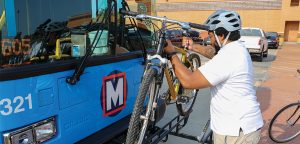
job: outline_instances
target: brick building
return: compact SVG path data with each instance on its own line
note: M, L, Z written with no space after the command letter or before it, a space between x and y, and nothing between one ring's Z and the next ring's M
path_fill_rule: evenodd
M241 16L243 27L258 27L263 29L267 32L270 31L274 31L279 33L281 42L285 41L294 42L300 42L300 4L299 0L234 0L135 0L138 4L140 2L147 3L148 11L156 11L158 16L166 16L169 18L185 21L197 23L203 23L210 14L214 11L220 9L236 10ZM133 2L134 0L128 0Z

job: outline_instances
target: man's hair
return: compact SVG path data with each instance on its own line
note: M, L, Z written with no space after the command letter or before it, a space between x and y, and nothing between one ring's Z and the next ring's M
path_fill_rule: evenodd
M240 31L238 30L234 31L232 31L228 39L228 40L232 41L236 41L236 40L240 39L241 35L240 37ZM226 35L227 36L229 32L225 29L222 27L218 28L215 30L216 35L221 36L223 34L226 39Z

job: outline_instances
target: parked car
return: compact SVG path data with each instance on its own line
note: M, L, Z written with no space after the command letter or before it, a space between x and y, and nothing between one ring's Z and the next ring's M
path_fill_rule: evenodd
M240 32L241 36L240 40L244 43L245 46L249 51L251 55L258 55L259 57L259 59L257 60L262 61L263 59L263 57L267 57L268 53L268 44L265 32L262 29L258 28L242 28Z
M183 30L179 30L176 29L172 30L168 30L166 34L168 38L172 41L175 46L180 47L182 46L182 40L183 36L187 36L187 35L192 38L193 42L199 44L203 44L203 39L201 39L200 34L200 32L194 30L190 30L186 33L183 33Z
M273 48L277 49L279 45L279 36L277 32L268 32L266 33L268 41L268 46L269 48Z

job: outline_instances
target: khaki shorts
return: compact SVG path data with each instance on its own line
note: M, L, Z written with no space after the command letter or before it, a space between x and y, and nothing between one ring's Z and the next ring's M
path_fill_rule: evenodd
M214 131L213 136L214 144L256 144L258 143L260 139L261 129L258 129L258 130L248 134L244 135L241 129L239 135L240 136L228 136L216 134Z

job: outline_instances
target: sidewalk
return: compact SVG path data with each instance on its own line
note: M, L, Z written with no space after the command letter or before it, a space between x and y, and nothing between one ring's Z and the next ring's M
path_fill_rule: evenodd
M279 111L282 107L288 104L300 100L300 79L298 78L299 74L295 71L300 68L300 44L284 44L278 51L276 58L273 62L271 66L268 70L268 77L266 81L262 82L257 91L257 98L261 105L261 109L263 114L264 126L262 130L262 134L261 139L259 144L275 144L270 139L268 135L268 130L269 124L272 118L278 110ZM300 136L294 140L287 144L300 144Z

